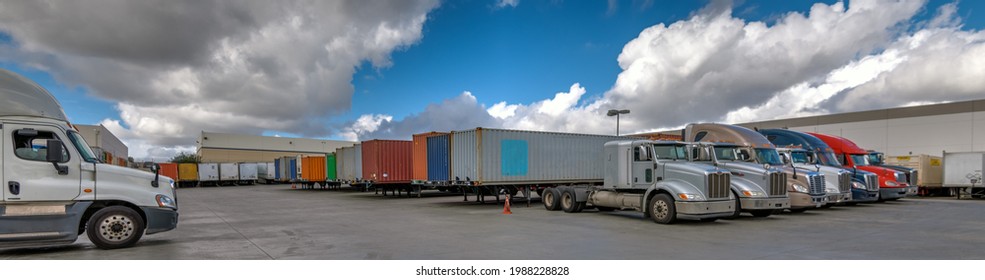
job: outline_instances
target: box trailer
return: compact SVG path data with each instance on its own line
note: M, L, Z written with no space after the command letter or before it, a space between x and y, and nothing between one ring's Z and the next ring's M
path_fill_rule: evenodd
M197 184L199 179L198 170L198 164L194 163L179 163L178 166L178 173L177 186L193 186Z
M337 158L335 153L330 153L325 156L326 162L325 164L326 168L326 181L337 181L338 177L337 172Z
M253 162L243 162L238 164L239 172L239 184L255 184L258 179L259 171L259 167L257 163Z
M411 182L412 172L411 161L412 141L398 140L371 140L362 142L362 177L370 181L373 185L408 184Z
M337 169L338 179L343 182L351 185L351 184L362 180L362 144L355 144L354 146L336 149L337 158Z
M922 188L939 188L943 186L943 174L944 166L942 157L923 154L917 155L887 156L885 158L886 164L900 166L915 169L919 175L916 178L916 185Z
M198 163L198 179L199 183L204 185L211 184L217 184L219 180L219 163Z
M239 168L238 163L219 163L219 181L222 183L228 183L233 184L239 180Z
M969 194L973 197L981 197L985 192L985 188L983 188L983 167L985 167L985 152L945 152L943 154L943 162L944 166L943 175L943 186L951 189L959 200L962 194Z

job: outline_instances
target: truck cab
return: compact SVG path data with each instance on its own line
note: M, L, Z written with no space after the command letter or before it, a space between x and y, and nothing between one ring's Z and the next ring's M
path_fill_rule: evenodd
M854 142L842 137L818 133L807 133L818 138L827 144L833 151L837 159L844 168L855 170L862 170L874 173L878 177L879 185L878 201L890 200L894 200L905 197L909 186L905 181L905 175L901 172L896 171L888 168L871 165L868 159L868 151L857 146Z
M772 143L778 146L794 147L803 149L806 153L808 164L816 164L822 167L821 171L828 170L832 172L836 169L849 171L851 176L850 188L851 200L848 204L876 201L878 196L879 188L878 177L873 173L862 170L854 169L844 169L842 164L838 160L833 151L825 142L818 138L809 134L802 132L784 129L760 129L759 132L765 136ZM845 188L843 180L839 179L838 185L841 190ZM825 169L824 166L835 168L833 169Z
M776 211L782 211L791 207L785 184L787 176L781 170L751 162L745 161L742 157L741 147L727 143L713 143L704 142L690 144L691 160L698 163L708 164L729 170L733 176L729 187L736 198L736 208L732 216L734 218L739 216L741 212L748 212L757 217L767 217ZM779 166L779 162L774 162Z
M915 169L902 166L886 164L884 153L872 150L868 150L868 155L870 164L891 169L903 173L906 177L905 181L909 186L907 190L907 196L915 196L918 192L918 171Z
M32 81L12 72L0 68L0 168L0 175L6 183L0 204L0 249L72 244L81 233L87 233L90 240L99 248L112 249L132 246L145 234L153 234L174 229L177 224L177 202L172 178L153 173L103 163L98 160L85 141L68 121L60 105L50 93Z
M785 184L790 202L790 212L802 212L807 210L824 206L827 202L825 182L824 175L813 170L797 168L783 165L776 151L775 146L762 135L750 129L738 126L712 123L697 123L687 125L683 133L685 141L702 142L707 142L736 145L740 147L739 152L743 161L752 162L777 168L785 174Z
M813 157L808 151L797 146L780 147L777 150L783 160L784 164L788 164L797 167L807 169L814 169L825 175L825 183L828 201L826 205L839 204L853 204L852 199L853 196L851 191L852 183L852 175L850 171L839 168L827 166L823 166L813 162Z

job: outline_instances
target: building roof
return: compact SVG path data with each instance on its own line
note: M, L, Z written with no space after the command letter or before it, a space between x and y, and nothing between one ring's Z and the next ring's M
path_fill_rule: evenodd
M289 152L321 154L332 153L338 148L355 145L359 142L305 138L278 137L227 133L207 132L202 131L197 143L197 149L222 149L241 150L264 151Z

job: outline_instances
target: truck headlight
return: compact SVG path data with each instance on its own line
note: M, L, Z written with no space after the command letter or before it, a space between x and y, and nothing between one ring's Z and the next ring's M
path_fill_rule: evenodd
M795 184L797 183L791 185L794 187L795 191L803 193L809 193L808 188L805 186L798 184Z
M900 185L894 181L886 181L886 185L890 187L895 187Z
M766 195L764 192L758 191L751 191L745 190L741 192L743 193L742 194L747 197L766 197Z
M701 201L705 200L703 196L699 194L681 193L677 195L681 200L688 201Z
M853 181L852 184L852 188L859 189L866 189L866 185L862 183Z
M159 207L176 208L176 206L175 202L172 198L165 195L159 195L161 194L155 196L155 198L159 206Z

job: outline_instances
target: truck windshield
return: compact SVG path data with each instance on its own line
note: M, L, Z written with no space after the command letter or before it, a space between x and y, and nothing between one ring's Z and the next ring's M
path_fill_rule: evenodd
M833 152L824 152L822 153L817 153L818 157L816 158L818 159L820 164L828 166L833 166L838 167L842 166Z
M881 160L880 159L881 153L870 153L868 156L868 160L870 164L875 165L881 165L883 164Z
M686 150L685 146L681 145L655 145L653 148L653 154L656 159L671 159L675 160L680 159L686 159Z
M850 156L852 161L853 161L854 165L859 166L865 166L870 165L869 161L868 160L868 156L865 154L852 154L848 156Z
M715 154L717 159L721 161L733 161L738 160L737 153L737 148L730 146L725 147L714 147Z
M783 163L776 149L756 148L755 150L757 159L760 164L767 164L779 166L784 164Z
M68 135L73 144L77 149L80 153L83 160L87 162L98 162L100 161L96 158L86 142L76 131L68 131Z
M799 151L795 151L790 153L792 161L795 163L800 164L807 164L811 163L808 156L807 152Z

